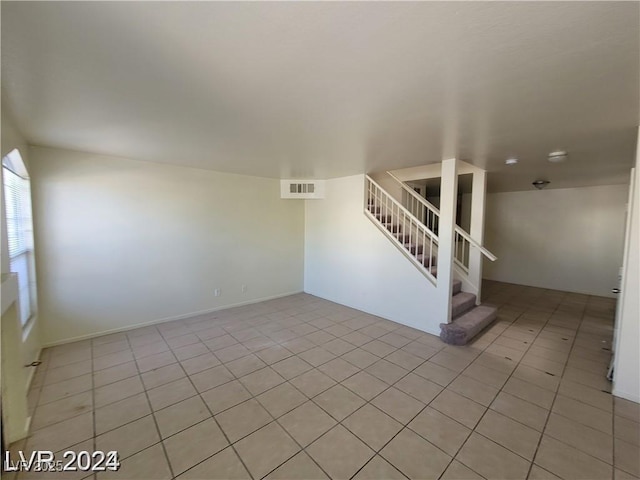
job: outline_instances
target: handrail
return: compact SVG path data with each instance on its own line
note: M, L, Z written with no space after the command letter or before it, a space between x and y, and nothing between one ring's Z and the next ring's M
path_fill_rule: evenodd
M489 260L493 261L497 260L497 257L476 241L460 227L456 225L455 232L461 236L466 240L473 246L481 251Z
M412 189L408 187L406 183L398 178L392 173L389 171L385 172L392 177L395 181L399 183L401 187L415 198L421 203L428 209L432 211L435 215L439 216L440 214L439 209L425 199L419 195Z
M398 178L388 170L387 174L392 177L395 181L399 183L402 188L409 193L424 206L439 217L439 211L437 208L406 185L406 183ZM486 256L489 260L493 261L498 260L496 256L476 241L466 232L456 224L454 231L457 233L471 244L471 245L480 250L481 253Z
M423 222L416 217L399 202L394 198L386 192L386 190L382 187L374 180L368 175L365 175L368 180L387 195L387 198L393 202L397 206L404 211L404 215L408 217L419 224L423 224ZM432 231L425 227L431 237L438 241L438 236Z

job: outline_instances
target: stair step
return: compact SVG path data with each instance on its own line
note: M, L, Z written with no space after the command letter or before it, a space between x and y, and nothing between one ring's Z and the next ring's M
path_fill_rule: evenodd
M461 292L457 294L452 296L451 314L451 318L454 319L460 316L475 306L476 299L476 295L466 292Z
M383 225L387 228L386 229L392 233L400 233L402 230L400 225L396 224L393 224L387 223Z
M432 255L431 259L431 263L429 263L430 256L422 254L421 255L417 255L416 258L422 265L426 266L431 265L432 267L436 266L437 257Z
M380 222L385 223L391 223L392 219L392 217L393 216L389 215L376 214L375 216Z
M406 249L410 252L415 255L418 254L423 254L424 250L424 245L418 245L406 242L404 245Z
M454 295L454 296L460 293L461 291L462 286L462 282L459 280L454 280L453 283L453 288L452 295Z
M379 214L381 210L382 209L378 206L370 205L369 204L368 209L372 214Z
M408 234L396 233L394 236L402 243L404 244L409 243L410 239L410 237Z
M446 343L454 345L464 345L495 320L497 316L497 308L489 306L480 305L470 310L450 323L446 324L440 324L441 329L440 338Z

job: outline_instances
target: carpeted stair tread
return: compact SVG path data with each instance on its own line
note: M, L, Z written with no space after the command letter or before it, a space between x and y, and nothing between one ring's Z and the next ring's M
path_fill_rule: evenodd
M455 319L456 318L461 315L475 306L476 299L476 295L466 292L460 292L452 297L451 314L451 318Z
M467 343L481 331L494 321L497 315L497 308L490 306L480 305L470 310L456 319L452 322L447 324L440 324L441 329L440 338L446 343L454 345L464 345Z
M454 278L453 284L453 288L452 295L454 295L454 296L460 293L461 291L462 286L462 282L459 280L455 280Z

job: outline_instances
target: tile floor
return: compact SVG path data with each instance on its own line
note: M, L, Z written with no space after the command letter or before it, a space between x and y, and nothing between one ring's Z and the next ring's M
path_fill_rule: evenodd
M499 306L499 319L469 347L445 346L437 337L305 294L51 348L45 351L28 399L33 413L31 437L12 446L12 450L118 450L122 461L119 472L98 473L96 479L211 479L216 478L335 479L525 479L630 479L639 477L639 405L610 396L610 384L604 377L609 362L614 302L610 299L490 282L485 285L485 302ZM18 478L59 478L63 475L19 473ZM63 478L85 478L87 473L78 472Z

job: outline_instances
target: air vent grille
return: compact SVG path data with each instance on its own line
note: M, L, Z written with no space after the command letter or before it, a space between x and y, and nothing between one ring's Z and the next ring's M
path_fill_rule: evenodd
M324 181L320 180L281 180L281 198L294 199L313 199L324 198Z

